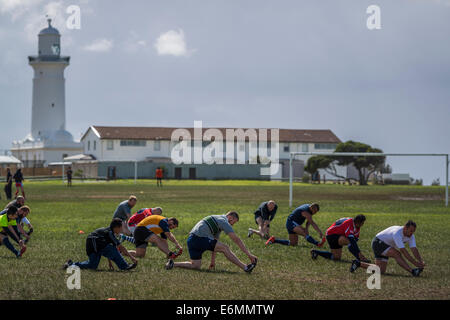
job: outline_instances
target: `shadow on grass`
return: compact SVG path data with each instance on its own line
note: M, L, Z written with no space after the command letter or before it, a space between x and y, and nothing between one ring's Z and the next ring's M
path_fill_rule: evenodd
M227 270L218 270L200 269L192 269L184 268L183 270L197 272L204 273L208 273L225 274L237 274L242 272L231 271ZM181 268L177 268L178 270L182 270L183 269Z

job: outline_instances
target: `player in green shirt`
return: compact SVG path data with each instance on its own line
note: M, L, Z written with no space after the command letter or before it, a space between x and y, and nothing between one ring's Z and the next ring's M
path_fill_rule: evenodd
M0 243L6 246L10 251L14 253L16 257L20 258L26 250L26 247L23 241L19 237L15 231L13 227L17 225L16 219L18 218L18 211L16 207L10 207L5 215L0 216ZM21 246L20 252L16 250L9 240L8 234L7 230L12 234L19 244L20 248Z

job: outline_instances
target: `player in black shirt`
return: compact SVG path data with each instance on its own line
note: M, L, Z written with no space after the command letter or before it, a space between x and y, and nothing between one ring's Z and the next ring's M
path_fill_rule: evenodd
M109 227L98 229L89 234L86 240L86 253L89 258L87 261L81 262L72 262L72 260L67 260L63 267L67 268L72 265L77 266L82 269L91 269L96 270L99 264L101 257L103 256L109 259L109 266L110 270L113 270L113 266L111 260L117 265L120 270L129 270L135 268L137 265L137 261L120 243L116 236L120 234L122 227L122 220L114 217ZM128 264L123 257L120 252L124 253L127 256L133 261L133 264Z
M277 211L278 205L272 200L265 202L261 203L257 210L254 213L255 217L255 221L259 228L259 231L251 228L248 229L248 237L250 237L253 233L257 234L262 238L268 238L270 233L270 223L273 219Z
M25 198L25 195L23 185L24 178L20 168L19 168L13 176L14 182L15 180L16 190L15 197L17 197L19 193L19 187L20 189L24 198Z

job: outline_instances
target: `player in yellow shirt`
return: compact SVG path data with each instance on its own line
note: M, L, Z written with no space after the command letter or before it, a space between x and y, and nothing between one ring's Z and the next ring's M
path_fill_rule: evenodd
M0 244L2 244L12 252L14 253L16 257L20 258L26 250L26 247L23 242L15 231L13 227L17 225L16 219L18 218L18 209L12 205L10 208L8 208L6 213L0 216ZM21 248L20 252L16 250L9 240L8 233L16 239L19 244Z
M146 249L149 242L154 243L163 252L168 256L166 257L173 259L182 253L182 248L170 230L178 227L178 220L175 218L169 218L159 215L153 215L145 218L138 224L134 232L134 238L136 246L136 251L129 251L137 257L144 257L146 253ZM167 239L174 243L178 251L177 253L171 252L168 245Z

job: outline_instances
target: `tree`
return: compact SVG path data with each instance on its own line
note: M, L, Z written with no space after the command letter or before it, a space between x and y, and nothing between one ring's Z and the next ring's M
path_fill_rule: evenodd
M372 156L368 157L360 156L314 156L310 158L309 157L305 170L311 173L312 170L316 171L319 169L323 169L328 173L336 177L349 181L350 179L347 177L342 176L337 173L336 165L345 166L353 165L358 172L359 181L360 185L367 185L368 177L377 170L380 171L385 165L385 156L376 157ZM359 142L351 141L351 140L337 145L335 152L349 152L372 153L382 153L382 149L372 148L370 145Z

